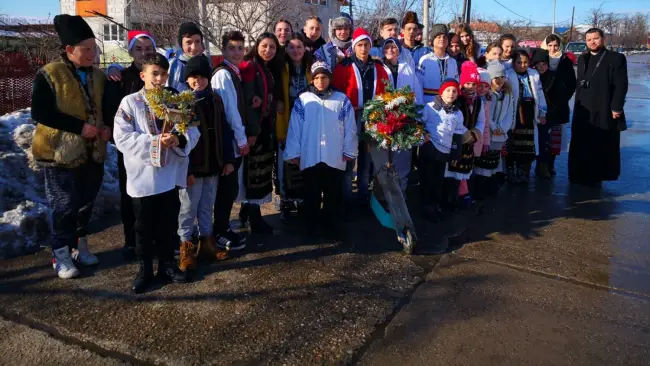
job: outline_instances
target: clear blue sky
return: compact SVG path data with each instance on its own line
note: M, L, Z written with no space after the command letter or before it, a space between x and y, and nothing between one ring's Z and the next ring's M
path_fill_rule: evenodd
M571 19L572 6L575 6L575 24L583 24L590 8L597 7L602 3L604 12L627 13L633 13L637 12L650 13L650 0L617 0L613 1L587 0L557 0L556 11L556 21L560 22ZM522 16L527 18L531 17L534 22L545 23L551 23L553 20L553 0L538 0L534 1L526 0L496 0L506 7ZM484 16L503 20L507 19L516 20L524 20L500 6L493 0L474 0L472 3L472 12Z
M641 12L646 13L650 12L650 0L613 0L608 1L592 0L557 0L556 17L557 22L570 19L572 6L576 6L576 24L582 23L589 9L597 6L603 2L603 11L608 12L616 12L620 13L631 12ZM59 14L59 0L1 0L0 14L23 17L36 17L43 18ZM552 8L553 0L538 0L534 1L524 0L497 0L508 8L526 18L532 17L533 21L544 23L552 23ZM473 0L473 12L491 18L502 19L522 19L516 15L509 12L492 0ZM452 4L455 0L437 0Z

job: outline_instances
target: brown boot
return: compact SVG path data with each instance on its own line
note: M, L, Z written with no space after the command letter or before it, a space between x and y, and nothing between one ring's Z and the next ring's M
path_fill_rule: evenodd
M198 255L201 260L209 261L226 259L227 255L227 251L218 249L215 244L215 240L213 236L208 236L204 237L199 237L199 246Z
M197 265L195 250L195 247L193 243L189 241L181 242L180 253L180 264L179 266L181 271L185 272L187 270L195 270Z

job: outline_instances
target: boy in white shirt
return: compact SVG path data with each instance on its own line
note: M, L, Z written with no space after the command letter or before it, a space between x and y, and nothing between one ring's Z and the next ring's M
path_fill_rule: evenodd
M420 171L421 213L424 218L434 222L440 220L441 216L440 206L443 202L443 193L444 177L447 163L452 160L451 154L453 145L460 146L463 142L464 135L468 135L468 131L464 124L464 118L456 103L459 93L459 83L454 79L447 79L442 84L439 90L439 95L435 96L433 101L425 105L424 116L427 133L426 142L419 148L420 152L418 163L418 170ZM452 151L459 151L457 148Z
M326 62L315 62L311 69L313 83L297 98L292 111L284 155L284 160L298 165L305 180L304 203L304 210L308 233L315 234L319 228L314 226L320 221L323 235L334 239L338 238L337 219L343 199L342 184L347 162L356 159L358 152L358 138L354 110L346 95L333 89L330 85L332 74ZM321 213L321 200L324 207Z
M157 253L159 260L157 277L167 281L186 282L185 274L179 271L174 258L174 251L178 243L176 233L180 206L178 187L185 187L187 181L188 155L197 142L200 134L196 127L190 127L184 135L155 118L144 91L156 88L162 88L167 80L169 64L165 57L157 53L143 62L143 68L140 76L146 84L142 90L124 97L115 117L114 138L116 146L124 155L124 162L127 175L127 193L133 198L136 238L136 253L140 266L139 271L133 282L132 289L135 293L143 293L153 279L153 256Z

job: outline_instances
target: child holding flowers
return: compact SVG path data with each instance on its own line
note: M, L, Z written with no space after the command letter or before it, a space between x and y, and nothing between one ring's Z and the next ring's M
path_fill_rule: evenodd
M133 198L136 238L136 253L139 264L139 270L133 282L132 289L135 293L143 293L153 280L153 258L156 253L159 259L157 278L167 281L185 282L185 275L179 271L174 258L174 250L177 245L176 229L179 212L179 198L178 187L185 187L187 181L188 155L197 142L200 134L196 127L176 125L169 121L161 119L160 111L166 107L160 105L170 93L163 89L168 77L169 62L161 55L157 53L144 61L140 76L146 85L141 91L126 96L122 101L115 117L114 138L118 150L124 154L124 162L127 174L127 193ZM193 102L194 97L190 94L177 99L182 100L188 97L183 104L188 105Z

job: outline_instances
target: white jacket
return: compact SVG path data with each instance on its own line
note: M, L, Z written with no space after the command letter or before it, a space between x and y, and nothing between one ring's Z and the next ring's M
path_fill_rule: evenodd
M431 102L426 104L423 111L423 115L425 122L425 127L430 136L431 141L435 148L442 153L449 154L452 146L453 134L463 135L468 129L464 126L464 118L462 112L458 109L452 113L448 113L442 108L437 109L435 102Z
M417 70L417 74L420 80L423 91L425 104L431 102L436 96L441 85L445 80L450 78L459 81L459 76L457 64L455 59L446 54L444 58L440 58L433 53L428 53L420 59ZM440 64L443 65L441 70Z
M516 115L515 116L516 110L517 99L515 99L512 93L505 93L503 96L503 100L499 100L498 94L492 91L492 108L489 121L491 140L493 142L506 142L508 138L507 133L514 127ZM503 135L498 136L494 133L499 129L502 131Z
M355 160L358 154L358 137L354 109L346 95L337 91L333 91L328 97L322 99L316 94L309 92L302 93L295 102L291 115L283 160L288 161L300 157L300 170L306 169L322 162L333 168L341 170L346 170L346 163L343 159L344 155Z
M127 183L126 187L128 195L134 198L151 196L169 191L177 187L186 187L188 165L190 152L196 145L200 136L199 130L195 127L190 127L184 135L187 141L184 148L161 149L159 145L160 133L142 91L124 97L115 116L113 135L117 149L124 154L124 163L127 174Z
M423 90L418 77L415 70L410 66L408 62L402 62L400 59L398 67L397 83L396 88L399 89L404 87L408 85L415 94L415 100L417 104L424 105L425 103L424 101ZM395 82L393 79L393 75L388 67L384 66L386 71L389 76L392 86Z
M531 85L532 93L535 100L536 107L534 117L534 130L536 154L539 155L540 151L538 141L538 131L539 117L546 117L547 106L539 73L535 70L530 68L527 71ZM519 99L519 81L514 68L509 71L507 76L513 88L513 96L517 102ZM518 111L518 103L516 109Z

